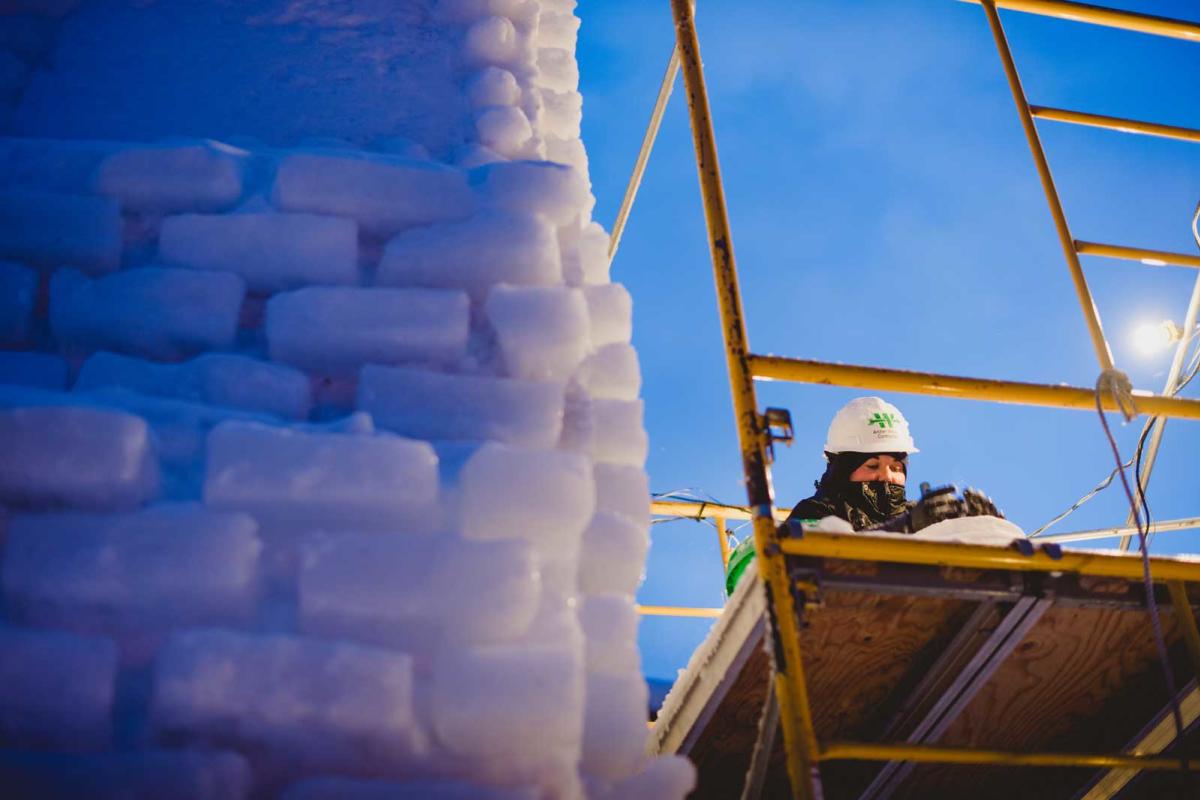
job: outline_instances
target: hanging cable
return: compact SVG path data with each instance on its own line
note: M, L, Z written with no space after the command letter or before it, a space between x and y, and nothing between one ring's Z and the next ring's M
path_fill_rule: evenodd
M1196 319L1200 318L1200 275L1197 275L1192 290L1192 298L1188 302L1187 312L1183 316L1183 333L1176 347L1163 391L1163 396L1176 396L1191 377L1192 369L1183 367L1183 363L1196 329ZM1152 436L1146 458L1145 470L1138 472L1138 488L1141 493L1145 493L1154 465L1154 461L1158 456L1158 448L1163 440L1163 432L1166 427L1166 419L1159 420ZM1192 214L1192 237L1196 243L1196 247L1200 247L1200 231L1197 226L1200 221L1200 203L1196 203L1195 210ZM1123 552L1130 548L1130 536L1122 536L1120 546ZM1126 528L1133 522L1133 518L1126 518Z
M1200 276L1184 320L1185 332L1177 351L1177 360L1172 366L1172 373L1164 390L1164 396L1176 396L1200 373L1200 327L1195 324L1195 310L1200 300ZM1146 527L1150 525L1149 508L1145 498L1145 488L1157 451L1157 441L1161 440L1161 430L1153 437L1149 454L1143 460L1143 453L1148 437L1157 426L1165 425L1165 418L1157 417L1147 420L1139 438L1134 458L1124 464L1124 468L1134 467L1136 484ZM1119 470L1115 469L1099 483L1068 508L1029 534L1030 538L1036 537L1067 517L1110 485ZM1190 219L1191 232L1198 248L1200 248L1200 201ZM1186 349L1193 340L1197 346L1181 372L1176 368L1183 365ZM1122 550L1128 546L1128 536L1122 539ZM1125 526L1134 524L1131 517Z
M1136 447L1134 459L1134 485L1137 490L1137 496L1142 513L1142 521L1147 532L1151 529L1152 521L1149 507L1146 497L1146 482L1143 478L1142 468L1143 464L1143 449L1148 435L1156 426L1165 424L1165 420L1160 417L1152 417L1144 426Z
M1115 478L1118 471L1115 467L1110 474L1064 511L1028 534L1029 538L1037 537L1053 526L1067 517L1109 486ZM1134 462L1132 458L1131 460L1122 465L1126 468L1132 467Z
M678 500L688 502L699 503L701 507L697 514L655 515L658 517L651 520L651 526L681 521L702 522L719 531L719 527L712 519L702 516L704 508L727 509L738 511L745 511L745 507L720 501L704 491L689 487L670 491L651 493L652 500ZM727 540L732 540L734 547L738 542L735 534L744 528L753 524L748 520L726 530Z
M1184 729L1176 684L1171 666L1159 615L1151 573L1147 539L1148 533L1143 523L1138 504L1125 474L1125 469L1118 446L1109 426L1102 404L1102 393L1105 387L1105 378L1103 374L1096 387L1096 409L1117 464L1117 468L1137 529L1143 576L1143 585L1157 652L1166 686L1175 727L1175 744L1182 744ZM1185 773L1189 770L1186 754L1181 754L1182 767ZM1119 406L1120 398L1113 397Z
M1139 437L1134 457L1123 464L1124 468L1135 467L1138 493L1144 513L1148 515L1148 507L1145 503L1145 499L1141 477L1143 454L1148 437L1156 425L1163 423L1164 417L1153 417L1146 422ZM1067 517L1109 486L1115 478L1118 470L1114 468L1103 480L1064 511L1039 527L1029 534L1029 538L1035 538ZM1200 329L1191 334L1196 343L1196 347L1180 380L1171 395L1179 394L1200 372ZM1144 522L1149 528L1149 519Z

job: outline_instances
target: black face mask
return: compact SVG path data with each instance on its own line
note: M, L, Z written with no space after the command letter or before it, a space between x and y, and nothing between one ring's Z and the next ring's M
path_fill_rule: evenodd
M881 481L871 481L867 482L847 482L841 497L851 506L863 512L874 522L880 522L902 513L906 510L906 492L904 486Z
M849 475L876 454L847 453L828 454L829 460L825 473L817 484L818 494L832 500L845 503L849 508L855 509L865 516L867 523L878 523L906 511L906 492L904 486L880 481L859 482L849 480ZM906 453L889 453L894 459L904 460Z

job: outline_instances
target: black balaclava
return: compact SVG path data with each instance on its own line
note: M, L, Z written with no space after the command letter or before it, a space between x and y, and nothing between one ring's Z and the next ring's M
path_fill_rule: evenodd
M881 455L887 455L906 464L908 454L900 452L878 454L874 453L844 452L826 454L829 460L826 470L816 485L819 495L833 501L843 503L865 516L867 525L881 522L906 511L906 494L904 486L881 481L850 481L849 476L869 459Z

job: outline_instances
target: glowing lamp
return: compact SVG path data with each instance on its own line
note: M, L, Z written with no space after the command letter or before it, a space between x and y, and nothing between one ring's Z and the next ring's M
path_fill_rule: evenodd
M1134 330L1133 341L1135 348L1144 355L1151 355L1182 339L1182 331L1172 320L1165 320L1158 323L1143 323Z

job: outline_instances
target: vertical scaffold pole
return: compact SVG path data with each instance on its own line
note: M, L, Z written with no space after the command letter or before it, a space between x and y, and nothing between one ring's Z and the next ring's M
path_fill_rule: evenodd
M722 561L722 568L727 570L729 563L730 557L729 536L726 517L717 517L715 520L717 530L719 549Z
M815 770L818 755L801 655L794 596L789 582L773 514L773 494L766 456L766 428L758 411L753 377L749 367L746 330L709 105L703 74L691 0L671 0L681 63L687 95L709 239L748 499L752 514L758 568L767 596L768 619L773 641L774 684L783 728L789 777L794 795L805 800L816 798Z

